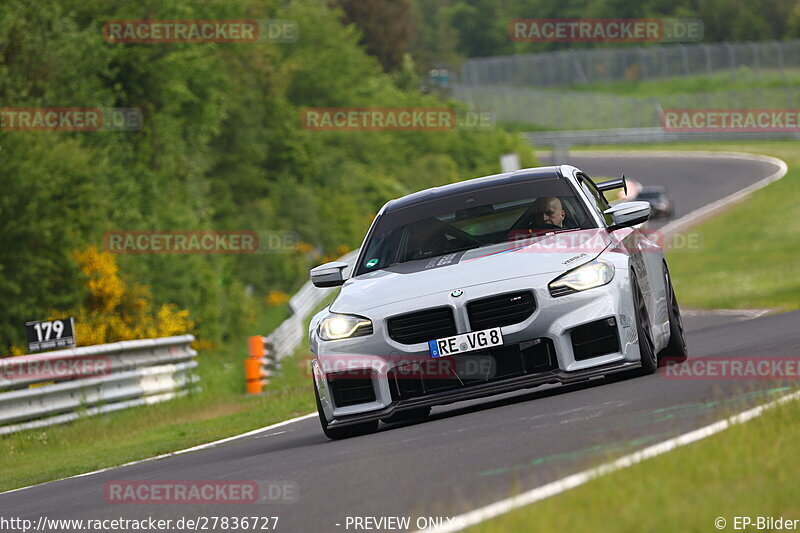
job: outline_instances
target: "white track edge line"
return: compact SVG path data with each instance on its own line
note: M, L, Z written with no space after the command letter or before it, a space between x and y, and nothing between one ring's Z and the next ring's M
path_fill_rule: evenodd
M686 229L706 217L713 217L729 205L737 202L754 192L784 177L788 172L788 165L782 160L774 157L739 154L747 157L741 158L770 163L775 165L779 168L772 174L740 190L695 210L659 228L663 235L669 235Z
M447 533L456 532L473 525L570 490L601 476L623 469L678 448L701 440L723 431L735 424L744 423L761 415L767 410L790 401L800 399L800 390L765 404L755 407L730 417L648 447L620 458L580 472L463 514L454 517L447 525L422 530L415 533Z
M109 471L154 461L205 449L213 447L234 440L245 438L251 436L296 422L308 419L317 416L317 412L313 412L240 434L184 449L155 456L93 471L79 474L45 482L0 492L0 496L11 493L65 480L89 476Z

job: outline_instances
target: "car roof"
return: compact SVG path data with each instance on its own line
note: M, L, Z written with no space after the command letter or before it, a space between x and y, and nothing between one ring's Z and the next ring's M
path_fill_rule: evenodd
M442 186L427 189L409 194L400 198L389 201L384 207L383 212L387 213L419 203L482 189L493 186L517 183L541 179L563 178L559 165L543 167L531 168L466 180Z

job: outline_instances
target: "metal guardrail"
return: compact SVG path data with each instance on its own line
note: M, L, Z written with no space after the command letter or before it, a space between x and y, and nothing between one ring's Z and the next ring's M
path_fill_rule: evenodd
M681 142L727 140L790 139L800 139L800 133L794 132L675 132L665 131L661 128L620 128L622 129L527 132L522 134L527 140L536 146L546 146L567 147L574 145L638 144L672 142Z
M194 336L185 335L164 338L128 341L58 351L41 354L0 359L0 405L0 435L71 421L79 417L104 413L138 405L151 404L185 394L197 380L192 371L198 366L194 358L198 353L189 346Z
M279 359L293 353L300 344L306 335L304 319L317 307L322 303L329 294L339 289L335 288L317 288L308 280L302 287L289 301L289 305L292 315L287 319L275 330L267 336L267 341L274 346L276 355ZM349 264L349 269L351 269L359 251L355 250L339 258L338 260Z
M630 144L650 144L674 142L713 141L748 140L787 139L800 139L800 133L794 132L669 132L659 128L622 128L624 129L527 132L522 133L528 142L537 147L549 148L553 151L554 164L566 161L570 146L588 146Z

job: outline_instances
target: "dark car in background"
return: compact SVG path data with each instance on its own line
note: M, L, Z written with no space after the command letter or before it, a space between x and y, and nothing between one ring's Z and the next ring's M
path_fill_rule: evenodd
M670 193L663 186L642 186L638 191L632 200L641 201L646 201L651 205L651 217L672 217L674 213L674 202Z

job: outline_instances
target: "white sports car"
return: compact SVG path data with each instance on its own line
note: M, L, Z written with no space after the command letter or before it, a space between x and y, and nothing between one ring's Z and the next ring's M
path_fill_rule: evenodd
M418 192L389 202L377 214L348 278L348 264L334 261L311 270L312 283L321 287L343 286L332 304L312 318L310 328L313 376L321 425L328 438L341 438L376 431L379 421L390 422L426 417L433 406L550 383L568 383L623 373L653 373L662 357L686 358L686 348L679 309L662 249L637 227L651 215L648 202L607 203L602 191L625 187L625 177L598 185L577 168L568 165L530 169L469 180Z

